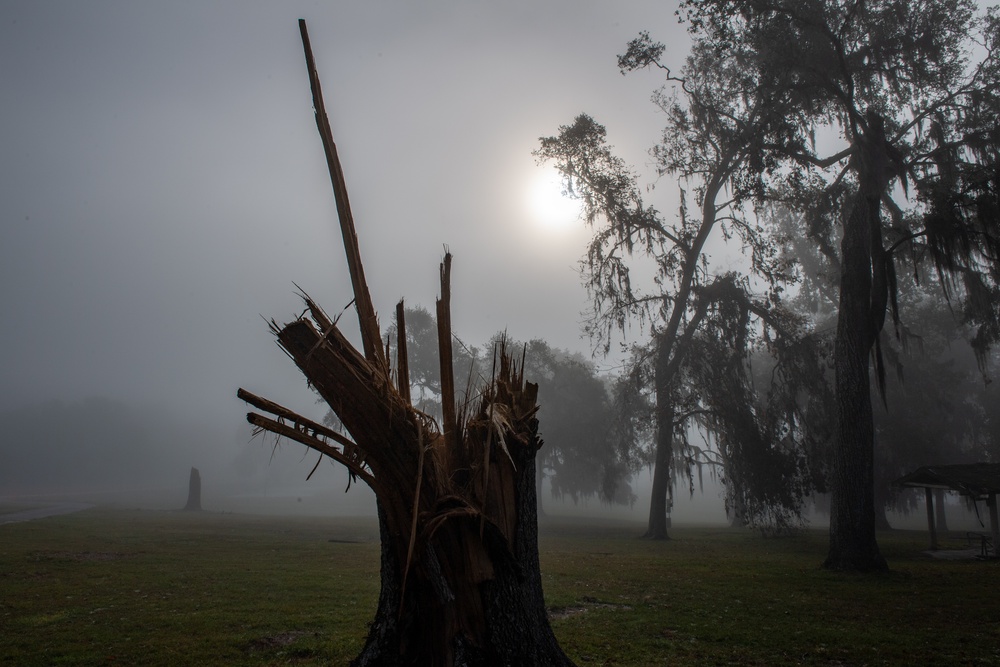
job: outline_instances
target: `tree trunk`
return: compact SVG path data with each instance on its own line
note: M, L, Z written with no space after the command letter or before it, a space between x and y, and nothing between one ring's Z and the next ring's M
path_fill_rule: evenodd
M650 505L647 530L643 537L648 539L663 540L669 539L669 512L672 499L674 408L670 383L667 368L669 360L665 343L661 340L658 345L655 375L656 403L655 413L656 423L656 442Z
M670 471L672 454L672 442L669 435L665 438L658 433L656 447L656 456L654 464L650 506L647 530L643 537L650 539L663 540L669 539L667 514L671 482L671 475Z
M732 479L729 465L727 462L726 475L724 481L726 492L729 523L731 528L746 528L748 525L745 495L739 493Z
M462 635L453 638L450 646L439 646L442 620L464 612L449 607L455 600L443 602L451 588L439 570L418 584L411 579L407 580L408 595L401 594L403 565L395 555L385 513L379 508L381 539L381 589L377 611L364 648L359 656L351 663L352 667L395 667L405 665L462 665L487 667L501 665L571 666L572 662L563 654L551 630L545 611L538 560L536 523L531 518L536 510L533 504L533 461L525 463L518 513L525 529L518 532L513 551L494 565L494 580L483 584L475 613L483 613L485 620L482 635L478 638ZM467 531L446 537L442 535L441 543L454 543L454 539L469 539ZM435 657L442 649L451 654L444 663ZM427 558L442 561L435 552L428 552Z
M875 538L873 428L868 359L871 346L869 311L871 275L867 222L864 218L863 206L855 206L846 225L842 246L843 266L835 355L838 438L834 450L831 516L830 521L830 550L824 565L832 569L865 571L886 569L886 564L879 551Z
M860 190L844 223L839 309L834 356L838 435L834 448L831 491L830 548L824 566L832 569L858 571L886 570L887 565L878 548L875 531L874 484L874 430L870 390L869 357L885 311L884 300L879 314L878 302L884 295L873 289L873 256L878 257L881 246L879 211L882 192L888 179L885 175L885 138L876 131L874 136L858 142ZM876 270L885 270L878 262Z

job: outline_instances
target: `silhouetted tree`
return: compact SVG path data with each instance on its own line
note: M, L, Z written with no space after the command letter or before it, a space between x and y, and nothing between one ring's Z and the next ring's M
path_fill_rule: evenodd
M749 323L751 312L740 299L719 300L692 341L693 348L684 381L699 397L700 409L695 417L711 438L711 448L703 453L720 464L726 491L727 508L734 525L747 525L767 535L787 533L800 527L806 498L824 488L823 432L810 427L809 420L815 418L824 389L820 339L803 329L801 320L784 312L779 324L785 335L757 340ZM780 314L776 311L769 314L773 319Z
M547 446L540 451L537 463L539 490L543 477L548 477L554 498L569 497L575 502L585 498L596 497L607 503L629 504L635 501L628 479L636 467L619 455L621 445L616 445L613 439L615 432L606 383L597 373L593 365L581 357L552 347L538 339L523 343L507 339L505 334L498 334L484 347L492 349L504 340L511 349L524 348L525 374L538 384L540 411L543 429L540 434ZM410 384L414 406L438 419L441 415L441 386L438 359L437 325L429 312L422 307L404 307L404 313ZM490 374L489 360L481 356L479 348L470 346L453 335L454 363L456 382L456 401L461 405L475 395L474 388L488 379ZM393 324L387 335L390 354L396 354L397 325Z
M636 501L628 479L637 467L627 458L622 456L623 447L629 447L619 439L626 436L617 431L607 384L597 373L593 364L579 356L551 348L546 342L536 339L527 343L525 353L525 372L537 381L539 386L539 418L542 426L540 433L546 445L539 455L539 485L542 474L549 479L552 495L558 498L569 497L575 502L587 498L595 497L606 503L630 505Z
M995 305L998 270L997 196L999 135L998 116L1000 21L995 10L979 18L971 0L882 1L802 0L688 0L681 5L699 43L749 68L746 75L762 82L761 94L787 100L794 108L785 127L760 142L760 197L781 199L840 226L840 274L835 355L838 432L834 454L830 547L825 566L836 569L877 570L887 567L875 540L873 482L873 424L868 361L873 357L876 386L885 388L885 363L880 337L887 315L897 324L896 263L905 260L932 262L952 294L964 298L965 320L977 328L972 341L981 356L1000 331ZM815 139L820 132L839 133L844 148L822 154ZM976 60L969 60L973 46L979 49Z
M412 398L415 407L429 414L441 417L441 373L438 360L439 356L438 330L434 315L421 306L411 307L404 305L405 332ZM455 380L455 399L462 403L483 379L479 349L469 345L453 332L453 361ZM397 354L398 313L386 334L391 355Z
M524 348L525 374L538 384L540 415L544 428L540 434L547 446L539 453L537 464L539 490L543 478L549 478L553 497L568 497L575 501L594 497L611 504L630 504L636 501L628 479L637 467L619 454L622 445L614 442L615 430L607 384L597 373L594 365L580 356L553 348L546 342L538 339L525 343L507 339L506 334L496 334L485 347L491 350L503 341L512 349ZM410 383L414 406L438 419L441 415L441 384L438 363L437 325L427 309L405 307L404 312ZM455 400L462 404L475 395L474 388L489 378L488 360L482 358L478 348L472 347L453 335L456 388ZM396 354L397 325L393 324L387 335L390 354Z
M672 222L643 200L634 174L606 143L606 129L586 114L578 116L572 125L560 127L558 136L543 138L535 156L553 162L564 177L567 192L582 199L585 221L596 229L583 264L585 280L593 301L593 316L586 330L608 350L613 333L635 320L649 325L652 342L651 377L655 398L655 438L652 494L646 537L667 539L668 513L675 470L675 449L683 450L687 443L687 412L677 409L686 398L679 382L692 340L715 301L732 295L710 268L706 246L711 237L739 238L748 255L748 269L773 288L784 279L783 266L775 259L774 248L741 208L752 195L760 139L770 135L772 125L787 123L783 101L755 95L755 83L746 78L738 51L723 55L709 48L695 48L677 75L659 61L665 48L644 34L630 44L618 64L623 71L652 66L664 72L668 84L655 99L668 118L662 143L653 150L661 173L675 175L683 182L678 220ZM778 303L778 288L758 296L740 282L741 300L752 305L755 319ZM634 257L650 259L654 271L643 280L633 280ZM647 292L638 286L646 281L655 286Z
M873 406L875 435L874 466L875 527L890 530L886 510L907 512L924 506L924 496L892 489L891 482L919 466L991 460L987 434L989 385L984 383L974 355L964 339L971 336L970 328L962 323L962 314L952 308L934 273L923 267L899 275L897 301L900 318L896 337L884 329L879 336L886 369L886 400ZM795 296L787 302L796 312L813 320L813 328L832 348L836 328L839 255L830 237L835 229L832 225L809 225L809 215L797 215L781 206L769 213L770 223L782 230L786 254L795 257L800 275ZM810 429L833 430L835 415L820 411L806 421ZM832 396L833 378L831 373L817 389ZM819 403L832 405L832 399Z

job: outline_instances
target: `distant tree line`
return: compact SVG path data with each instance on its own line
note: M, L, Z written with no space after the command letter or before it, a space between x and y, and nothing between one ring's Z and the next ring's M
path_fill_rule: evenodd
M553 497L577 502L592 498L611 504L631 505L637 499L630 485L630 477L642 464L629 454L641 446L634 440L641 435L618 427L613 406L613 380L599 374L593 362L578 354L558 349L539 339L521 343L500 332L482 346L473 346L455 337L453 343L455 376L466 380L456 382L456 398L459 405L468 404L476 399L474 392L493 371L493 352L502 339L524 359L525 377L538 385L540 433L545 445L539 452L537 462L538 490L547 479ZM414 406L438 420L441 414L440 400L441 390L436 322L433 315L422 307L406 307L404 311L409 373ZM394 322L387 334L391 354L395 355L396 326Z
M74 401L52 400L0 412L6 427L0 441L0 493L8 495L51 495L175 492L178 505L183 504L191 467L199 466L212 490L236 481L232 465L237 452L237 436L233 429L198 423L160 408L138 406L108 398L93 397Z

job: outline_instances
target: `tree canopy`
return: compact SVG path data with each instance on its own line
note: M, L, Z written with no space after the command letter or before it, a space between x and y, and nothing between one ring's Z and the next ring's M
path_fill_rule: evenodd
M616 429L609 389L610 379L599 375L593 363L579 355L560 350L539 339L521 343L500 332L483 346L472 346L453 333L453 362L456 381L455 400L460 405L467 404L474 388L490 378L492 357L482 353L481 349L493 350L502 344L513 350L522 350L525 377L538 385L540 434L546 445L537 455L538 489L542 489L542 479L548 479L553 498L568 498L575 502L594 497L605 503L629 505L636 500L629 481L636 467L622 451L633 445L622 440L630 436ZM429 311L419 306L403 306L410 385L414 406L437 419L441 417L441 388L436 321ZM387 335L389 354L396 355L398 323L393 322ZM540 507L545 505L539 496Z
M629 374L634 380L648 379L655 395L655 434L653 486L647 537L666 538L675 467L675 449L687 450L690 418L704 411L699 392L684 384L686 366L697 341L723 313L741 313L735 319L749 338L798 336L798 326L781 312L781 293L792 276L774 244L746 206L761 194L760 171L771 168L763 141L772 136L789 134L796 109L786 97L769 95L745 60L754 56L752 49L734 48L722 52L706 42L697 43L677 73L660 61L665 49L643 32L618 59L622 72L652 66L665 74L665 85L653 99L668 117L661 141L653 150L659 172L679 179L681 204L676 216L665 215L644 200L636 175L611 149L604 126L583 113L570 125L560 127L558 136L542 138L537 157L553 162L564 177L567 192L582 199L584 218L595 230L582 266L594 307L586 331L608 351L614 333L638 322L649 327L650 354L635 357L648 363L646 370L636 367ZM709 243L712 238L739 244L747 260L740 273L720 271L710 262ZM736 414L719 412L716 421L702 423L716 429ZM636 267L651 267L652 273L634 275ZM748 434L752 431L734 426L728 433ZM759 418L753 411L741 417Z
M545 452L538 457L539 485L543 476L548 478L553 498L570 498L574 503L587 498L596 498L607 504L632 505L636 499L629 481L637 466L625 453L637 444L627 441L628 435L617 428L609 387L610 380L597 374L593 363L579 355L552 348L544 341L536 339L527 343L525 353L525 372L539 384L539 416L542 426L540 433L546 445Z
M874 383L884 395L887 371L881 333L888 317L897 336L900 331L897 268L930 263L949 297L961 302L964 322L973 328L972 343L981 361L998 334L997 285L1000 269L998 221L998 141L1000 20L995 9L981 15L971 0L877 1L806 0L687 0L680 8L699 46L749 68L746 75L759 83L758 95L788 104L787 123L771 126L756 147L759 172L754 176L757 202L778 201L802 214L807 234L831 255L836 254L840 273L835 350L837 426L833 463L833 500L828 567L865 570L885 568L874 534L873 467L874 432L869 384L869 353L874 359ZM826 151L834 136L840 143Z

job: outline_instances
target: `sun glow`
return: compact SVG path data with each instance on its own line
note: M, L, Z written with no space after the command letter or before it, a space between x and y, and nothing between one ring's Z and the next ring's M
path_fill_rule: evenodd
M545 231L554 232L567 231L579 223L581 204L579 200L571 198L564 193L565 189L559 174L552 168L537 168L530 181L526 193L527 208L535 224Z

